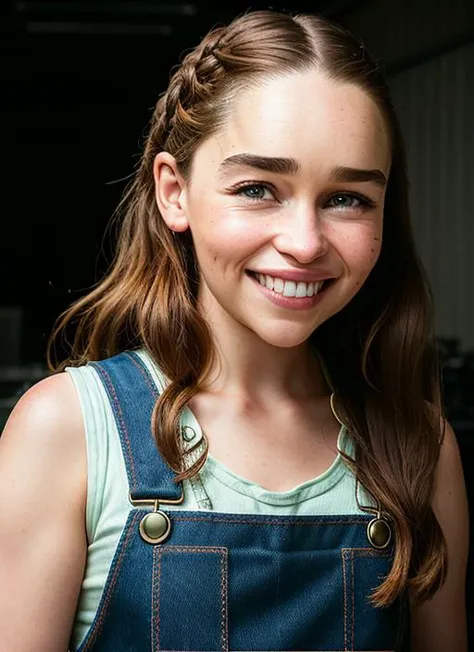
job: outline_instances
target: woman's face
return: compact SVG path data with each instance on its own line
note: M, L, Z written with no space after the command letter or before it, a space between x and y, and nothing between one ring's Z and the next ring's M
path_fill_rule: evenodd
M376 262L381 249L385 185L390 169L390 147L386 128L380 111L366 93L354 85L327 80L318 70L274 79L240 94L224 129L203 143L196 152L189 182L182 195L187 227L191 230L201 274L200 307L215 326L249 330L269 344L280 347L291 347L303 343L318 326L343 308L359 290ZM324 281L319 292L318 281Z

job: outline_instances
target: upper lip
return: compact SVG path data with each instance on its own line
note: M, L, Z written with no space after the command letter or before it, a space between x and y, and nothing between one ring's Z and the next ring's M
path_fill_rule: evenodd
M251 270L253 273L267 275L276 278L280 278L283 280L290 280L304 282L311 282L327 280L335 277L327 270L322 269L308 270L284 269L260 269L256 270Z

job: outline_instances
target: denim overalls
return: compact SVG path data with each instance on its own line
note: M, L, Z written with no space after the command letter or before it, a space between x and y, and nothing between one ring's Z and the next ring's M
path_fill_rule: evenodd
M404 596L386 609L376 609L368 601L368 596L388 572L392 561L393 543L381 550L370 544L366 528L374 516L270 516L198 511L166 510L165 505L182 501L182 487L173 482L174 474L160 456L151 432L150 421L158 390L140 357L131 351L93 365L100 375L113 409L125 461L132 503L136 506L131 511L118 544L95 619L78 651L111 652L166 652L289 651L405 651L404 637L407 601Z

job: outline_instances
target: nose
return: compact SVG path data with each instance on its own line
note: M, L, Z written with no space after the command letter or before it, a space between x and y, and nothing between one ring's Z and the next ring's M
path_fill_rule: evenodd
M274 239L274 245L279 252L290 256L298 262L302 264L306 264L327 254L330 247L329 241L326 233L324 221L318 215L317 210L313 207L300 207L298 211L293 211L285 217L284 223Z

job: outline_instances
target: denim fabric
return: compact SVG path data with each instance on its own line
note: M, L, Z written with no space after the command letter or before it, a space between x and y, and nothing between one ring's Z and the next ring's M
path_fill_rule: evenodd
M95 620L79 650L99 652L178 652L282 650L334 652L371 650L375 651L402 650L406 604L404 596L386 609L375 609L369 601L370 593L389 571L393 557L393 548L383 551L374 549L368 541L366 531L370 515L282 517L168 509L162 506L171 521L171 534L163 543L155 545L144 542L139 533L139 521L151 510L138 508L131 511L115 554ZM160 457L150 430L151 413L158 391L139 357L129 352L94 365L103 381L113 408L122 444L132 498L178 498L182 489L173 482L173 473Z

